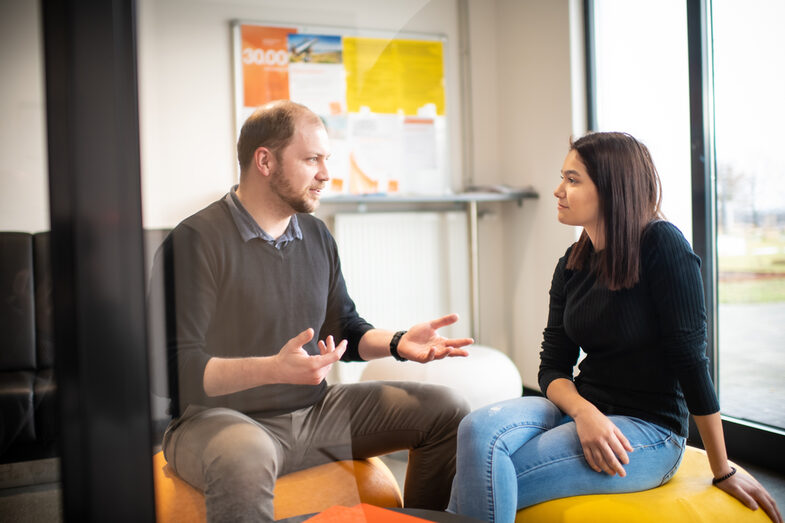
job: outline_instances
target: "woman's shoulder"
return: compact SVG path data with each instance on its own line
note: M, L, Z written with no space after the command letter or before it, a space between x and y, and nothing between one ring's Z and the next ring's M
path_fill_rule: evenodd
M563 255L559 258L554 270L554 274L560 274L564 276L564 277L568 277L573 271L567 269L566 267L571 253L577 244L577 241L568 247Z
M642 237L642 246L645 248L647 244L656 246L664 243L683 244L689 245L683 233L677 226L670 222L665 220L655 220L646 225Z
M664 256L666 258L686 256L691 257L696 256L690 244L682 232L677 226L670 222L665 220L657 220L649 223L644 230L641 242L641 253L644 259L656 259Z
M557 265L558 266L566 266L566 264L573 250L577 244L577 242L574 242L568 247L564 253L559 259Z

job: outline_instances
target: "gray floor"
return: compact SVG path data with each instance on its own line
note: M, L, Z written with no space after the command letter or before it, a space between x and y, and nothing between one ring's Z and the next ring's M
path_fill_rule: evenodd
M0 490L0 521L17 523L54 522L63 521L59 482Z
M49 459L0 465L0 521L5 522L23 523L32 522L59 522L63 520L62 514L61 491L59 481L59 459Z
M783 378L785 371L785 303L765 303L761 304L721 304L719 308L718 328L719 332L719 388L721 392L720 400L723 414L785 429L785 385Z

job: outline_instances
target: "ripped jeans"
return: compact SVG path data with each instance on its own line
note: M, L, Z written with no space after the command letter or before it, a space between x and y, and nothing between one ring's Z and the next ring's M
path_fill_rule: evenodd
M668 481L679 468L685 445L685 438L653 423L626 416L608 416L629 441L634 450L629 455L630 463L625 466L626 478L594 471L585 460L574 421L546 398L526 397L501 402L478 409L465 418L459 426L457 464L448 511L490 522L513 522L518 509L556 498L587 494L634 492L654 488Z

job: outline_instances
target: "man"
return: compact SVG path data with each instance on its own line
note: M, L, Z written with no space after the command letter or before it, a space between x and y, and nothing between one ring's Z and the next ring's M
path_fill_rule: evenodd
M256 521L273 519L273 488L277 476L337 459L364 458L402 449L410 449L404 505L432 509L445 509L455 468L456 429L469 406L447 388L415 383L364 383L328 386L324 378L336 360L369 360L390 355L423 363L450 356L466 356L471 339L444 339L436 330L458 320L454 314L395 333L374 328L358 315L343 280L335 242L322 222L312 216L329 175L325 163L330 154L327 133L320 119L305 107L288 101L277 101L260 108L244 123L238 143L241 180L225 197L188 218L173 230L162 249L173 282L168 343L177 361L171 380L175 386L175 417L164 436L163 449L168 462L181 478L204 491L209 521Z

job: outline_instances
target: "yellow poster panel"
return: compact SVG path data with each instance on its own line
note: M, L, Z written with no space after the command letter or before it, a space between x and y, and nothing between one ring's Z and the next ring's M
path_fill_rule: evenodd
M372 113L393 114L403 111L404 115L418 115L418 110L429 104L433 104L437 115L445 115L443 56L442 41L401 40L355 37L343 37L344 66L346 71L346 88L347 108L349 112L360 112L361 107L367 107Z

